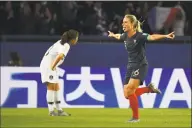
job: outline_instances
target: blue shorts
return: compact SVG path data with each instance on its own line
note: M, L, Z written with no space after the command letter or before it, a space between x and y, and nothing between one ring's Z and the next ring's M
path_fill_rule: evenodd
M127 71L125 77L124 85L127 84L128 84L130 78L137 79L141 80L140 81L140 85L143 85L143 81L144 81L147 74L148 68L148 64L136 65L138 64L134 65L135 66L131 65L133 66L129 65L127 67Z

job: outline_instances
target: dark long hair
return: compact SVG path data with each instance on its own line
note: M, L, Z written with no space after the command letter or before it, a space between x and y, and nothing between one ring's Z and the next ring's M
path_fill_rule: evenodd
M79 36L79 32L75 30L71 29L72 30L69 30L63 33L62 37L61 38L61 42L62 46L63 44L68 42L68 44L70 40L75 39L77 39L75 38Z

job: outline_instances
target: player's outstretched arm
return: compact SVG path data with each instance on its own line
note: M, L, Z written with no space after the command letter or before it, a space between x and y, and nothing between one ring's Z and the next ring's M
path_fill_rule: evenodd
M121 34L114 34L113 32L109 31L107 32L109 33L108 37L112 37L118 40L120 40Z
M174 39L174 36L175 38L174 32L172 32L166 35L156 34L149 35L148 37L147 37L149 41L154 41L167 38L170 39Z
M60 60L61 60L65 57L63 53L62 53L58 55L57 55L56 59L54 61L51 66L51 70L55 70L56 66Z

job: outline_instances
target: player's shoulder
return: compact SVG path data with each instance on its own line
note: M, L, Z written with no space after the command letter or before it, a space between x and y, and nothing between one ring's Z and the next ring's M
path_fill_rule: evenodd
M150 34L143 32L139 32L138 31L139 35L144 36L148 36Z
M143 35L143 32L137 32L136 35L139 36Z
M60 45L61 45L60 41L61 43L61 40L59 40L57 41L53 44Z
M64 46L66 46L70 47L70 44L68 43L64 43Z
M62 46L69 48L70 48L70 47L69 43L64 43L64 45Z
M122 36L127 37L127 32L124 32L120 35Z
M148 35L148 33L141 32L137 32L137 34L136 38L140 39L144 37L147 37Z
M61 44L61 40L58 40L57 43L56 41L54 45L56 45L56 47L60 48L61 47L65 47L70 48L70 47L69 43L67 43Z
M69 47L71 46L67 43L61 44L61 40L57 40L59 41L55 42L56 47L65 47L63 46L67 47Z
M126 35L126 32L124 32L120 34L123 36Z
M64 44L60 46L60 50L61 49L65 51L67 50L67 52L70 48L70 45L68 43L64 43Z
M123 33L121 33L120 39L123 40L125 40L127 37L127 33L125 32Z

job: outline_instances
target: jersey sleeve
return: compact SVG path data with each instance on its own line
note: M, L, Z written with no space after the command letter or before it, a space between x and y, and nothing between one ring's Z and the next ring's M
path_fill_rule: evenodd
M66 43L61 47L60 47L58 52L59 54L62 53L66 56L70 48L70 45L67 43Z
M122 33L120 37L120 40L125 40L126 36L126 33Z
M142 33L141 36L141 38L140 39L144 41L148 41L148 36L150 35L146 33Z

